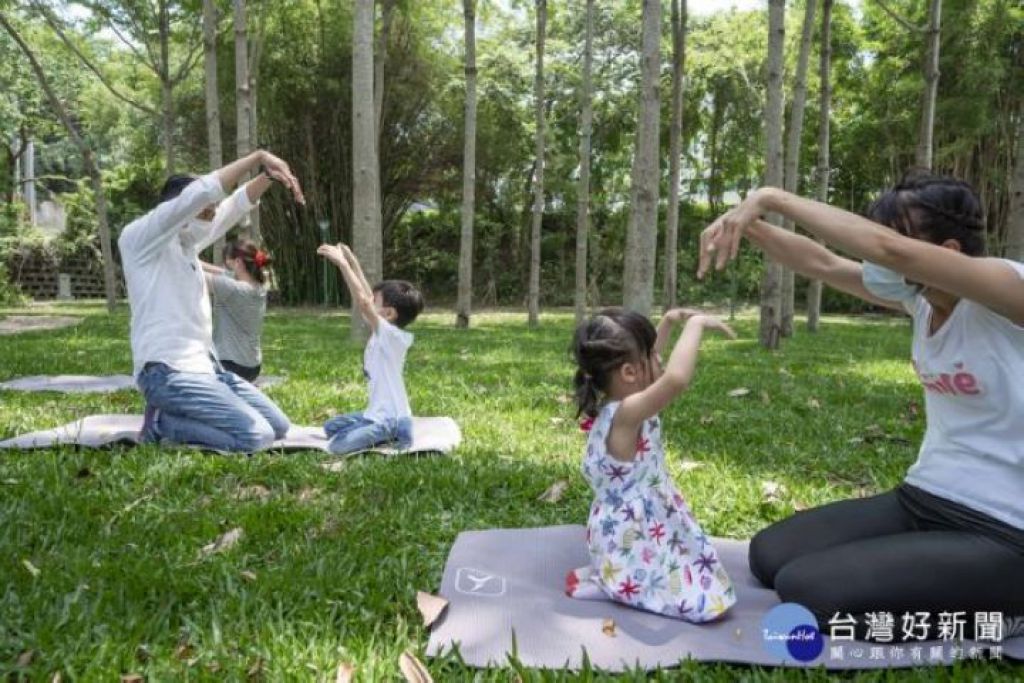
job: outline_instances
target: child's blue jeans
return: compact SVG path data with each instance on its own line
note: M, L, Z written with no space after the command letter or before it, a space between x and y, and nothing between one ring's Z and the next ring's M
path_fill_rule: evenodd
M394 418L377 421L365 418L362 412L337 415L324 424L324 431L330 440L328 448L331 453L338 455L358 452L377 446L386 444L399 449L409 448L412 443L412 421L410 417Z

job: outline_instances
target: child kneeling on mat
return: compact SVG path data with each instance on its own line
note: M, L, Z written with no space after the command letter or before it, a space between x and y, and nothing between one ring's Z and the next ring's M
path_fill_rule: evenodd
M317 252L338 267L361 314L372 332L365 348L363 370L368 382L369 403L365 411L335 416L325 423L324 429L330 441L328 447L332 454L352 453L387 444L400 449L410 448L412 441L412 415L403 379L404 364L407 352L413 341L413 335L403 329L417 318L424 306L422 294L409 282L398 280L385 280L371 288L356 257L347 245L322 244Z
M578 367L574 380L578 410L591 422L582 471L596 494L588 518L587 537L591 561L588 566L568 572L567 595L583 599L610 599L630 606L692 622L707 622L718 618L736 602L735 591L715 551L667 472L658 413L687 388L693 377L703 330L717 330L734 339L736 333L719 319L687 308L667 311L656 330L645 316L619 308L607 309L577 327L572 350ZM676 323L686 323L663 371L660 357Z

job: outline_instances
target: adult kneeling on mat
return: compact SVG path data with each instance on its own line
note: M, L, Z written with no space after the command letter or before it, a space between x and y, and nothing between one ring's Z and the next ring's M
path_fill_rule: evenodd
M240 377L223 369L216 358L212 337L211 307L198 254L237 224L275 180L289 189L301 204L304 200L300 186L285 161L259 150L203 177L177 175L167 179L156 208L128 225L118 239L131 309L131 342L136 382L147 403L141 442L165 441L199 445L226 451L251 452L264 448L285 435L290 425L287 417L269 398ZM224 200L226 190L235 186L246 174L259 168L263 171Z
M714 263L719 270L734 256L744 236L777 263L867 301L903 311L913 317L912 363L925 391L926 433L917 459L898 488L869 498L836 502L796 514L761 531L750 544L751 571L785 601L800 603L814 612L822 626L832 620L859 623L858 635L865 637L879 614L894 615L890 627L895 640L947 637L992 639L994 625L1008 638L1017 615L1024 615L1024 290L1024 263L984 256L984 223L980 202L971 187L950 177L912 176L881 196L863 217L772 188L761 188L702 232L699 277ZM842 258L815 241L760 220L765 212L780 213L826 243L864 261ZM906 614L915 617L914 627L907 629Z

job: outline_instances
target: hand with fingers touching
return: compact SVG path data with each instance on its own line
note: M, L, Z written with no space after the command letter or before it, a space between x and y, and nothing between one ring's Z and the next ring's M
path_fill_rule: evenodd
M698 271L698 279L702 279L714 260L715 270L722 270L728 262L737 258L741 241L745 230L762 216L765 211L765 201L770 188L762 188L750 193L741 203L718 218L702 232L700 239L700 249Z
M704 329L709 330L718 331L725 335L728 339L733 340L737 339L737 335L733 328L716 316L701 314L702 322Z
M330 244L321 244L317 250L317 254L325 258L336 266L341 267L346 260L343 250L339 246Z
M305 199L299 182L285 161L268 152L262 151L260 161L265 172L270 178L279 182L283 185L293 194L295 201L302 205L305 205Z

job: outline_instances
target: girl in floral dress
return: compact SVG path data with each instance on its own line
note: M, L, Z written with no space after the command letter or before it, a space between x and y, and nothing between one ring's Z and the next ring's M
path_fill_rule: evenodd
M567 574L567 595L583 599L610 599L637 608L696 623L717 619L736 602L735 592L715 550L667 473L658 413L687 388L693 376L703 330L717 330L735 339L734 331L717 318L687 309L675 309L665 314L657 330L643 315L617 308L605 310L577 328L572 348L578 368L575 379L578 410L592 419L582 471L596 494L588 518L587 535L591 563ZM676 323L686 323L663 371L660 357Z

